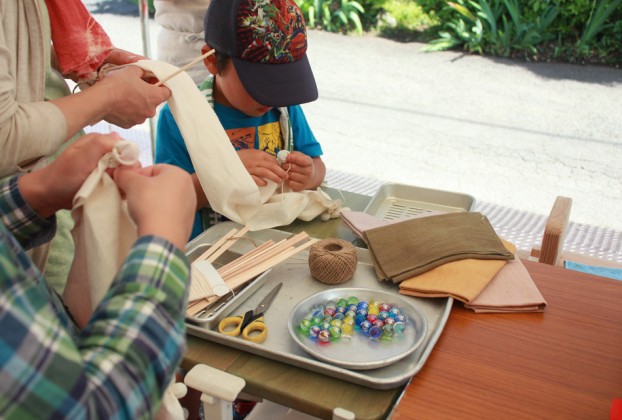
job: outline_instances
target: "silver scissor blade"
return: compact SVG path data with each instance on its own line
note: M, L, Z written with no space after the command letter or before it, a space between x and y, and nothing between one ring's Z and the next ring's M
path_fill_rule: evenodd
M283 283L279 283L266 295L258 305L254 311L255 314L263 313L268 308L279 291Z

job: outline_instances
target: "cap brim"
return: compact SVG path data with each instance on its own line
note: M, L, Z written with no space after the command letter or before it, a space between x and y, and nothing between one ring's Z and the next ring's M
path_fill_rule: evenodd
M232 57L233 62L241 82L251 97L260 104L273 107L282 107L296 105L314 101L318 98L318 92L314 77L306 55L294 63L267 64L251 62Z

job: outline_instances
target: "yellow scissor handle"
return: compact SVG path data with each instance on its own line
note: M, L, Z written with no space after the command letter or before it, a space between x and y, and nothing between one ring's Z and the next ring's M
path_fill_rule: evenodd
M246 340L257 343L261 343L266 340L267 332L267 328L264 321L264 317L262 316L257 319L252 321L249 325L246 326L242 332L242 337Z
M231 336L237 336L240 334L240 330L243 322L244 316L235 316L233 317L227 317L221 320L218 325L218 331L223 334Z

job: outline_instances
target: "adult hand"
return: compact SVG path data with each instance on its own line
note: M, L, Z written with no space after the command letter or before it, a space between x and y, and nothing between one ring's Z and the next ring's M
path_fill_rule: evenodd
M103 119L111 123L124 128L128 128L141 123L155 115L157 106L168 99L171 94L170 90L163 86L156 87L143 79L146 75L144 70L137 66L131 66L108 72L93 88L99 87L98 94L110 96L110 100Z
M126 198L130 215L137 225L139 236L153 235L165 238L183 251L190 236L196 208L196 195L190 175L180 168L165 163L144 168L136 168L120 167L115 170L113 176L117 185Z
M263 186L267 185L266 178L278 184L287 179L288 175L286 171L281 168L275 157L264 151L253 149L243 149L237 151L238 155L240 158L246 169L258 186Z
M18 185L23 197L37 213L43 217L49 217L59 210L72 208L73 198L84 182L97 166L100 159L107 153L111 151L120 138L117 133L103 134L92 133L84 136L77 140L58 156L51 164L33 172L26 174L19 178Z
M104 60L104 64L109 64L120 65L129 64L140 60L147 59L147 58L141 55L137 54L118 48L114 48L110 53L106 59Z
M121 65L130 64L140 60L147 59L147 58L141 55L130 52L129 51L117 48L113 48L108 55L100 65L98 73L104 68L104 69L109 65L114 67ZM97 80L81 81L76 73L73 72L64 74L63 76L70 79L79 84L81 90L86 89ZM52 49L52 56L53 68L59 69L54 51Z

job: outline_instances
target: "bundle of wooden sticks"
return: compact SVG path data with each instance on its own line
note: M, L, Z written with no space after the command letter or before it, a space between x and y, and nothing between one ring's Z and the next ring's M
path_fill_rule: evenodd
M217 271L224 281L225 285L232 291L239 288L257 276L292 256L307 248L318 240L309 237L304 231L277 242L270 240L265 242L234 260L221 267ZM248 227L238 230L234 228L217 241L191 264L190 301L185 315L193 316L199 313L220 298L213 291L197 267L200 262L205 261L212 263L248 232Z

